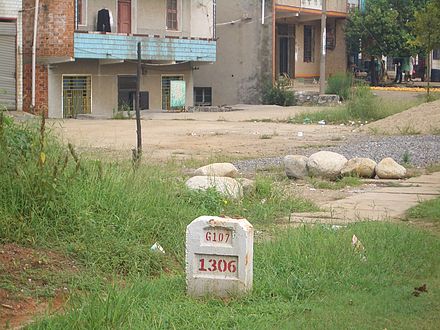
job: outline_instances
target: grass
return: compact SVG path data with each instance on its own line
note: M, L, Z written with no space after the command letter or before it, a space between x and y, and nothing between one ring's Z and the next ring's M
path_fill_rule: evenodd
M421 203L415 207L411 208L407 213L409 218L414 219L428 220L438 222L440 221L440 198L427 201Z
M333 182L331 181L322 180L317 178L309 178L308 181L313 187L317 189L338 190L348 187L356 187L362 185L362 180L356 177L344 177Z
M423 99L406 100L402 101L379 100L374 96L368 87L361 86L356 89L356 93L344 105L315 112L305 112L289 118L287 122L296 124L309 123L317 123L322 120L329 124L359 124L379 120L408 109L424 102Z
M131 279L124 285L109 285L99 294L94 293L73 295L72 302L65 314L48 317L30 326L29 329L142 329L192 329L196 328L217 329L266 329L276 327L281 329L304 328L332 329L349 328L435 328L440 320L440 314L435 312L440 308L439 272L440 258L438 251L440 244L439 238L403 225L379 223L363 223L335 231L322 227L294 229L278 234L276 239L256 244L254 264L254 291L243 299L233 298L224 300L212 299L192 299L186 296L184 275L164 276L150 281L140 277ZM359 237L366 249L366 261L351 247L351 237L354 233ZM417 297L412 295L414 288L426 283L429 291Z
M135 171L129 162L104 163L82 159L73 146L64 147L48 136L44 124L28 127L14 124L0 115L0 244L12 242L25 246L50 249L75 260L79 270L77 274L67 275L54 272L31 275L50 283L50 288L59 283L68 287L70 295L64 311L54 315L46 315L27 327L31 329L153 329L170 328L243 329L294 328L434 328L440 321L440 276L440 238L404 224L376 223L357 224L336 230L322 226L285 230L277 227L277 220L292 212L318 210L313 204L288 192L269 175L261 174L256 177L254 189L239 201L228 200L214 191L190 192L184 186L185 178L176 162L165 163L160 166L141 163ZM259 230L270 231L269 239L262 239L255 242L254 277L254 291L244 298L216 299L192 299L186 296L184 272L185 228L196 217L208 214L246 217ZM353 233L358 236L366 248L366 260L350 247ZM11 281L7 274L0 272L9 290L18 290L23 283ZM429 292L416 297L412 295L413 289L427 283ZM157 241L164 247L166 254L152 253L149 248Z

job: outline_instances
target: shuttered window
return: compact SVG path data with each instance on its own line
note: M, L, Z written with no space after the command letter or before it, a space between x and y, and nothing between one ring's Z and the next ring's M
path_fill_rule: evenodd
M178 22L177 18L178 12L178 5L177 0L167 0L167 29L170 30L178 30Z
M16 22L0 22L0 108L6 107L8 109L15 110L16 104Z
M304 62L314 62L314 31L313 26L308 25L304 25Z

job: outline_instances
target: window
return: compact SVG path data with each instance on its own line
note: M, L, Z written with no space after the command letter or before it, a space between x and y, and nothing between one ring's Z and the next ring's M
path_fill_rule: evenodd
M179 0L167 0L167 23L166 25L168 30L178 30L178 26L177 13L178 13L177 2Z
M77 0L76 3L77 22L77 26L83 26L87 24L87 0Z
M304 62L314 62L314 43L315 45L314 38L314 27L309 25L304 25Z
M76 118L78 114L91 114L91 76L63 76L63 112L64 118Z
M440 58L440 49L437 49L433 50L433 60L439 60Z
M211 106L212 104L212 88L210 87L195 87L194 90L194 99L195 97L194 104L196 106Z

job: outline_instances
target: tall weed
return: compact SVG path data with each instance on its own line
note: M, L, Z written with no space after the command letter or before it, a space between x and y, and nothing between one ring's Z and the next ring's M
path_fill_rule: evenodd
M344 101L349 99L352 85L353 81L352 75L349 73L337 73L329 77L327 84L326 93L329 94L335 94L339 96Z

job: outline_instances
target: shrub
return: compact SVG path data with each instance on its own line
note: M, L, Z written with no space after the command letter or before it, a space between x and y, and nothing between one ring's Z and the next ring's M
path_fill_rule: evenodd
M289 89L290 82L288 78L282 77L274 83L276 84L268 83L263 90L263 104L267 104L285 106L291 106L296 104L295 96L293 91Z
M350 96L350 92L353 81L352 76L350 73L336 73L335 75L331 76L328 80L328 85L326 91L327 94L334 94L339 95L339 97L343 100L348 100Z
M364 85L360 85L354 89L353 97L349 101L347 105L347 109L349 114L351 118L355 119L364 120L375 120L380 119L386 116L386 113L381 114L380 105L378 101L373 94L368 86Z

